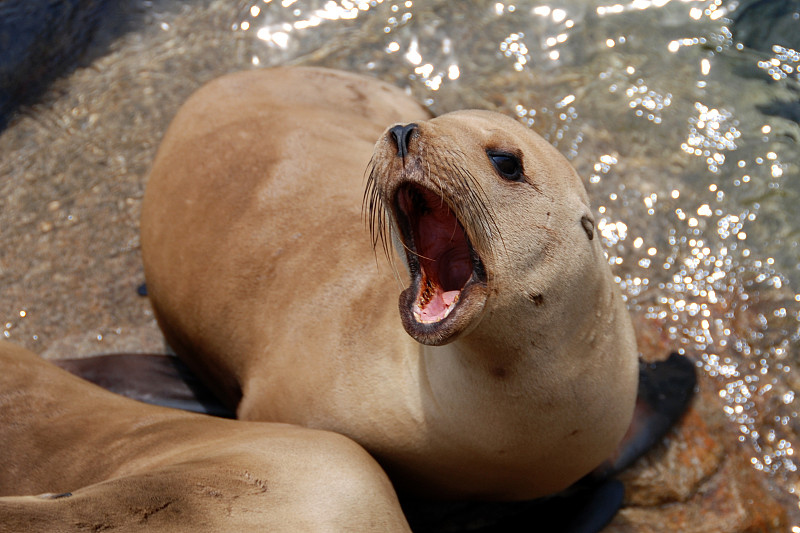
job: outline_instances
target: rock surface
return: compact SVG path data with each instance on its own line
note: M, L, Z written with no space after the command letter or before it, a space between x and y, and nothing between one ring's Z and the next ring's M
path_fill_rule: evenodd
M737 434L725 415L719 393L720 386L714 378L699 373L698 391L689 410L662 442L617 477L625 484L626 494L623 507L613 521L604 531L608 533L663 533L674 532L711 533L744 533L789 531L800 522L800 513L795 499L774 483L773 479L753 468L749 454L739 443ZM648 359L659 359L667 350L668 342L657 324L635 316L640 349Z
M798 523L798 514L786 495L770 483L768 477L753 469L748 458L742 452L720 411L714 385L704 379L694 405L665 441L620 476L626 487L626 499L623 509L606 529L607 533L716 532L723 533L769 531L789 531L791 526Z

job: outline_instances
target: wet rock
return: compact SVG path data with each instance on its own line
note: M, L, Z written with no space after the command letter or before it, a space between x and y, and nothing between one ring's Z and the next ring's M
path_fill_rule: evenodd
M781 47L800 52L800 0L758 0L743 3L734 13L734 21L731 27L733 38L750 49L770 57L778 53ZM789 86L794 89L794 98L778 100L757 106L760 111L767 115L776 116L800 123L800 94L796 87ZM762 78L773 81L764 70L751 66L747 68L740 68L741 75Z
M754 469L722 413L714 381L709 377L701 380L700 389L692 407L664 441L620 476L626 487L626 498L623 508L604 532L609 533L646 533L689 532L728 533L786 531L798 521L797 506L792 504L791 497L772 484L769 478Z
M781 117L796 122L800 124L800 99L796 101L774 101L767 104L759 105L757 107L761 112L768 115Z
M698 412L693 408L686 413L679 430L673 430L667 439L639 461L633 468L620 476L626 486L626 498L625 502L627 506L653 506L673 502L684 502L690 499L699 484L705 479L709 478L718 470L723 459L723 446L710 435L708 426Z
M758 0L744 3L734 12L734 22L731 29L734 39L752 49L771 54L773 45L777 45L800 51L800 0Z

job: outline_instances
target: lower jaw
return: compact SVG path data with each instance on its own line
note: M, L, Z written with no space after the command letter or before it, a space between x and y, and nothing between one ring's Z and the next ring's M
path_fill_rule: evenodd
M416 302L412 307L412 313L417 322L424 324L430 324L438 322L448 317L458 304L461 294L461 290L457 290L434 294L432 298L428 297L427 301L422 305L423 297L419 296ZM437 308L439 309L435 312L430 308Z
M462 335L470 331L478 323L488 296L488 289L484 282L470 282L459 293L458 301L453 304L445 316L430 322L426 322L415 315L415 310L419 316L418 294L411 286L401 293L399 303L401 319L406 332L419 343L432 346L444 345L455 340Z

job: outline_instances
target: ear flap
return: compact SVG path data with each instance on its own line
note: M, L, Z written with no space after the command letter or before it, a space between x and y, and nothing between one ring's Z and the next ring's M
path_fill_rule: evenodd
M589 240L593 240L594 236L594 222L589 215L584 215L581 219L581 224L583 228L586 233Z

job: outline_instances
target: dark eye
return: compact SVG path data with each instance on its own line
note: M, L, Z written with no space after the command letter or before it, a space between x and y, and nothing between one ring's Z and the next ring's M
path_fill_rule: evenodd
M510 153L490 151L487 154L496 170L500 175L503 178L510 181L522 181L524 178L522 171L522 166L518 157Z

